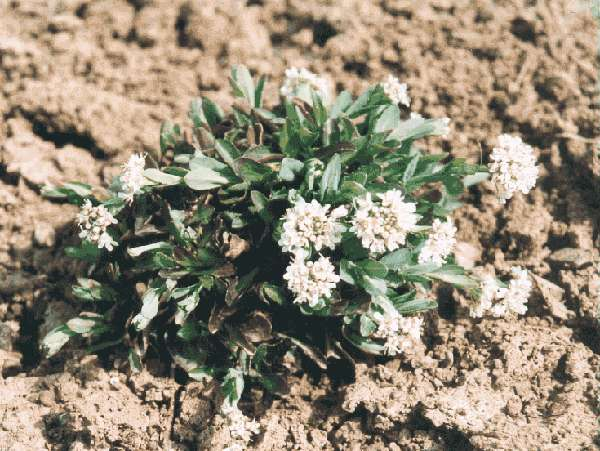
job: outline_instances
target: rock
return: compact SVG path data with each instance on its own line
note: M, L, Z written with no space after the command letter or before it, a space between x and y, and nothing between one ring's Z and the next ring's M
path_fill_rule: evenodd
M563 302L564 290L559 286L532 273L532 277L548 308L551 314L559 319L566 320L573 315L566 307Z
M0 322L0 349L7 351L13 351L13 344L15 333L18 329L18 325L14 320L9 322Z
M20 292L34 289L42 286L46 279L46 276L41 275L37 276L29 275L22 272L8 273L4 278L0 278L0 294L7 295L11 295Z
M587 263L591 263L592 255L590 251L584 249L570 248L564 248L556 251L551 254L549 258L551 262L559 263L565 265L565 266L580 267Z
M456 262L458 265L462 266L467 269L473 269L477 261L481 260L481 249L469 243L465 242L457 242L454 251Z
M201 383L192 383L187 385L185 391L181 394L180 403L180 412L173 425L173 430L174 434L179 440L192 441L199 435L200 431L206 428L209 423L214 410L211 400L207 395L205 386Z
M34 226L33 236L35 244L41 247L53 247L55 243L55 231L53 226L45 222L37 222Z
M57 79L42 83L36 80L27 81L22 92L15 100L23 114L39 125L40 129L53 133L64 134L77 141L79 146L92 151L114 156L124 149L130 149L134 151L153 151L156 143L158 122L152 115L152 108L146 106L121 96L80 81L72 80Z

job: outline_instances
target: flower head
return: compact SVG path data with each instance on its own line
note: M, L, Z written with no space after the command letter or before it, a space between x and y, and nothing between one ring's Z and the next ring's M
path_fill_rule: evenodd
M456 243L455 235L457 230L449 217L445 223L436 218L433 222L432 226L432 230L419 255L418 260L419 264L431 263L441 267L446 262L446 258L450 255Z
M327 299L331 297L332 291L340 280L340 276L335 273L335 268L329 258L321 256L315 261L306 261L306 252L300 251L294 255L293 260L289 265L283 277L287 282L288 287L296 296L294 303L307 303L311 307L317 306L321 299Z
M123 170L121 175L121 179L123 191L123 196L128 202L132 202L135 195L141 192L141 188L143 187L145 179L143 174L145 166L145 154L133 154L123 166Z
M526 313L527 309L527 303L532 287L532 283L529 278L527 270L518 266L511 268L511 272L514 278L509 282L508 288L500 291L500 296L501 300L493 306L491 311L494 316L504 316L509 313L514 313L522 315Z
M363 198L356 199L357 208L350 230L356 233L357 237L362 241L362 246L374 253L378 253L395 250L405 243L407 234L413 229L419 218L416 212L416 203L404 202L404 194L399 190L391 190L378 195L380 202L373 202L370 192Z
M512 313L524 315L527 310L527 302L533 285L529 279L527 270L517 267L510 268L514 277L509 283L508 288L500 287L495 277L488 274L484 275L481 279L480 288L481 294L478 302L470 306L470 317L482 317L486 311L491 312L493 316L500 317Z
M420 340L420 331L423 319L415 316L409 317L405 317L401 315L394 309L388 309L384 313L376 312L372 315L378 327L374 334L375 337L385 339L384 348L387 355L396 355L401 353L414 346L414 344Z
M492 161L489 166L489 169L492 174L492 181L497 187L499 199L504 203L508 199L512 198L515 192L520 191L525 195L535 186L538 172L532 147L523 142L520 137L512 136L507 134L503 134L498 137L498 147L494 147L491 157Z
M495 277L489 274L486 274L481 277L480 284L480 290L481 294L479 297L478 301L470 305L470 316L474 318L481 318L485 312L491 310L494 300L495 300L503 296L503 288L500 287Z
M400 83L398 78L390 74L381 85L386 95L393 103L397 104L399 103L409 108L411 100L408 94L408 89L406 83Z
M79 237L90 242L97 244L98 248L105 248L109 251L112 251L113 247L117 245L107 230L110 225L119 223L106 208L104 205L94 207L89 199L86 199L80 211L77 216L77 221L80 228Z
M291 68L286 69L284 82L280 90L282 96L289 98L300 96L300 97L304 97L301 92L303 88L309 87L316 92L321 98L324 104L328 104L331 94L331 88L328 80L313 73L304 68L291 67ZM303 99L312 104L312 100L309 93L307 98Z
M316 199L308 203L300 197L292 208L288 209L284 217L283 230L279 243L283 251L294 253L301 249L307 249L312 245L317 252L324 248L334 249L337 243L341 242L341 237L344 227L338 220L342 217L346 216L348 212L346 208L342 206L330 211L330 205L321 205Z

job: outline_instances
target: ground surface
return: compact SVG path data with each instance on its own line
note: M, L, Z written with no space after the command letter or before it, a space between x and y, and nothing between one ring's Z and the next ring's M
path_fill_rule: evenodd
M245 412L258 418L264 430L256 449L559 450L596 449L595 376L600 367L600 337L595 318L598 284L592 261L600 208L599 191L593 189L592 143L600 134L600 124L594 97L596 87L595 24L584 4L577 1L504 1L302 0L208 0L187 3L180 0L7 0L0 3L0 368L0 450L75 449L220 449L224 445L200 439L215 407L209 385L180 385L171 378L147 374L128 380L116 355L107 362L75 356L71 349L55 362L40 360L36 340L76 308L62 298L63 286L78 268L62 259L61 247L73 239L72 208L42 200L38 188L47 181L81 180L94 184L105 183L130 153L156 147L159 124L164 119L184 119L189 99L201 92L223 104L229 97L226 75L231 64L242 62L278 83L286 66L295 65L330 74L339 87L356 91L392 72L409 83L414 112L453 118L449 140L429 143L476 161L488 152L501 131L518 133L536 149L542 168L538 186L528 197L517 197L504 207L496 203L490 186L484 185L470 192L467 205L456 215L463 259L505 274L512 264L524 265L538 277L528 314L516 320L469 320L462 295L440 289L440 312L428 317L423 347L407 358L357 368L356 382L335 388L324 375L319 381L300 374L290 381L291 394L275 399L256 391L242 404Z

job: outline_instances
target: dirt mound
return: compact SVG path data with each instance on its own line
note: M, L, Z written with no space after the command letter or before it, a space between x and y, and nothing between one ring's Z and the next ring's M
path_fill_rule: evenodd
M229 99L227 76L230 65L240 62L272 79L267 99L273 99L286 66L306 66L335 80L338 88L357 91L392 72L408 83L415 113L452 118L450 138L427 143L474 161L484 160L499 132L518 133L534 147L541 166L538 186L527 197L517 197L504 207L498 204L489 183L470 190L466 206L456 214L462 259L506 275L511 265L522 265L534 272L536 289L527 314L517 320L469 320L463 295L444 288L438 291L440 311L427 317L423 348L404 358L357 368L354 383L339 386L324 375L319 381L303 373L290 380L290 394L277 398L254 389L240 406L261 423L263 433L256 442L256 449L440 449L536 449L577 450L594 448L600 336L595 317L600 284L594 264L598 259L599 190L592 154L600 132L596 92L596 27L583 2L564 0L550 2L433 0L424 3L395 0L322 2L317 0L215 1L149 0L67 0L48 2L18 0L0 3L0 342L0 449L202 449L215 407L214 390L201 384L179 385L165 369L128 379L117 355L105 355L100 362L68 353L50 362L41 360L35 344L41 335L77 307L63 297L64 287L78 266L62 258L62 248L75 239L70 223L74 209L41 199L39 189L43 183L80 180L95 184L106 183L132 151L150 151L157 145L160 122L166 119L184 120L189 99L202 93L223 104Z

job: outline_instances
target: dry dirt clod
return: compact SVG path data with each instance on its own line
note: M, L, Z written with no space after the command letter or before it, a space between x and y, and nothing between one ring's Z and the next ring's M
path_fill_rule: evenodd
M564 248L556 251L551 254L549 258L551 262L559 263L566 266L570 266L578 268L584 265L584 264L591 263L592 254L591 251L585 249L569 248Z
M563 301L564 297L564 289L553 283L534 274L532 276L538 289L543 297L546 304L552 315L559 319L566 320L569 318L574 316L574 312L569 312Z

